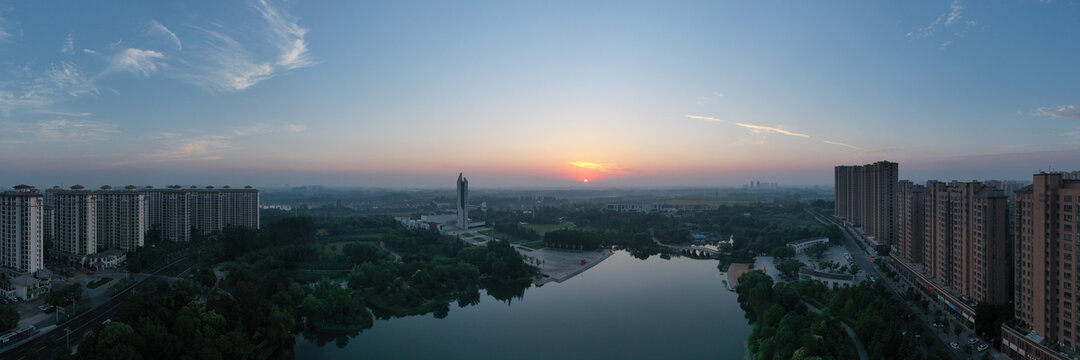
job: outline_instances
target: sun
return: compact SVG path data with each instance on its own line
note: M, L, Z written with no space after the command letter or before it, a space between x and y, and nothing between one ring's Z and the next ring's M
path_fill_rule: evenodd
M584 178L586 179L582 179L584 180L582 181L586 183L590 181L589 180L588 178Z

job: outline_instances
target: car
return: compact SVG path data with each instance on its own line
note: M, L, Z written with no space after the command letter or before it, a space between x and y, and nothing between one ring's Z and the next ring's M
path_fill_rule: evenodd
M977 351L981 351L979 352L986 351L989 347L989 345L987 344L981 344L977 347Z
M53 308L53 305L49 304L44 304L37 307L42 311L47 311L52 308Z
M107 325L111 323L111 319L106 319L100 324L105 325Z
M934 323L933 322L932 327L937 328L944 328L944 325L939 323Z
M955 342L952 342L948 345L954 350L959 350L959 344Z
M968 341L969 344L974 344L979 342L979 339L977 338L970 338Z

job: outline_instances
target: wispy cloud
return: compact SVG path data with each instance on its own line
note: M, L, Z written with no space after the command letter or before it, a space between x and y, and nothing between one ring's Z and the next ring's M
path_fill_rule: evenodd
M294 17L272 6L268 1L258 0L253 3L253 7L261 16L267 27L266 34L271 45L277 49L272 59L267 59L266 54L259 54L251 50L247 46L221 31L194 26L203 36L197 60L193 60L195 69L184 78L201 87L214 92L242 91L274 76L280 71L286 71L314 65L305 40L308 30L297 23Z
M166 58L163 53L157 51L132 48L128 48L115 55L110 60L110 67L97 76L98 78L106 74L117 71L132 72L145 78L156 72L166 64L162 61Z
M735 125L746 128L751 129L751 131L755 133L768 132L776 133L785 135L809 138L809 135L788 131L780 128L757 125L742 123L735 123Z
M851 145L839 142L831 141L827 140L823 140L824 143L829 144L836 145L849 148L852 149L862 151L866 151L866 149Z
M304 39L309 29L300 26L292 16L278 10L270 5L267 0L258 0L254 6L268 23L275 37L275 44L282 51L276 64L288 70L309 66L313 64Z
M1059 105L1061 106L1049 107L1041 107L1036 109L1033 115L1059 119L1080 119L1080 106L1074 105Z
M724 95L725 94L715 91L713 93L714 96L719 97L723 97Z
M298 133L306 131L307 129L306 125L298 124L291 124L275 125L260 123L234 128L231 132L237 136L250 136L275 133Z
M40 142L80 142L103 141L109 140L114 134L118 133L118 125L89 120L54 119L34 122L3 122L2 126L7 134L4 139L20 141L30 139Z
M85 95L97 95L99 92L92 80L87 78L80 72L78 67L72 62L64 61L58 66L54 66L45 74L50 82L57 87L57 89L73 97Z
M42 109L34 112L45 114L62 116L67 117L88 117L94 115L89 112L78 112L80 113L67 112Z
M139 163L152 162L187 161L198 160L217 160L223 158L219 155L231 149L228 136L206 136L208 137L191 138L173 142L168 145L164 148L140 155L135 158L125 161L112 164L114 165L127 165Z
M715 122L725 122L724 120L716 118L704 116L692 115L686 115L687 118L706 121Z
M177 48L177 49L182 51L183 47L180 38L173 32L162 24L155 20L150 20L147 31L148 35L157 36L161 36L166 38L170 40Z
M592 170L605 171L609 168L603 164L581 161L570 161L569 164L576 167L588 169Z
M961 21L965 18L964 13L965 7L962 5L960 0L954 0L949 6L948 10L944 13L938 16L926 26L918 27L908 32L905 37L913 40L932 37L941 30L952 27L955 25L961 26L961 29L953 34L952 38L961 38L965 36L970 28L978 23L972 19ZM939 48L944 49L953 44L953 40L945 40L940 44Z
M74 39L73 34L69 33L66 38L64 43L60 51L65 54L72 53L74 49Z

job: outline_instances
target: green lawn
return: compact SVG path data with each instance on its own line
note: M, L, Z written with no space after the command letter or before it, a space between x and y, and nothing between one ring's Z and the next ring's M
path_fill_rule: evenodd
M533 241L535 242L529 242L523 243L520 245L533 249L540 249L545 247L545 243L542 241Z
M542 236L548 232L556 230L566 229L572 227L572 225L566 224L526 224L521 227L529 228L534 230Z
M378 247L378 243L374 240L360 241L352 240L354 241L338 241L327 243L324 246L323 251L327 256L332 257L338 257L343 255L342 250L345 245L353 243L366 243L376 247Z

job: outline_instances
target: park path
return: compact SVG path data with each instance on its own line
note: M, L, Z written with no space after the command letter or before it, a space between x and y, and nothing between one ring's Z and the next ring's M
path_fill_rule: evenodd
M869 360L868 354L863 344L859 341L854 332L845 322L839 321L840 324L855 344L861 360ZM817 308L809 303L803 302L808 308L815 313L820 313L820 309Z

